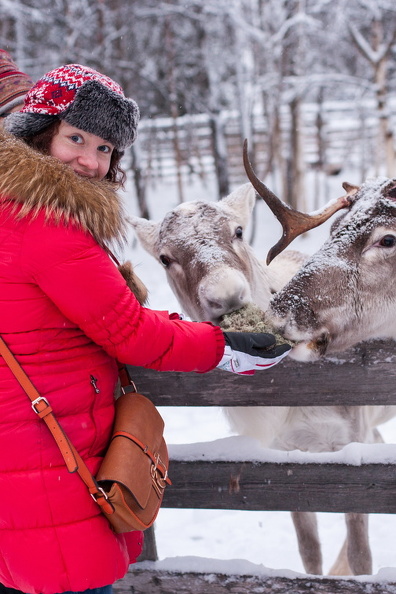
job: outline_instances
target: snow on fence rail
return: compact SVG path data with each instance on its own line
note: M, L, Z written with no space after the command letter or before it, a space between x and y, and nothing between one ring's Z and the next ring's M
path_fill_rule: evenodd
M381 513L396 513L396 445L382 444L351 444L339 452L320 454L278 452L261 448L251 439L238 436L210 443L170 446L170 474L174 486L167 488L163 506L173 508L225 509ZM396 404L395 382L396 368L396 354L394 341L370 341L356 346L342 354L316 363L299 363L287 360L262 374L243 378L216 370L208 374L160 373L140 368L130 368L139 390L159 406L256 406L365 405ZM369 577L337 580L312 576L236 575L216 574L209 578L205 572L168 570L159 563L148 567L145 563L131 566L130 573L114 587L117 594L132 590L134 594L188 592L211 594L253 592L263 594L270 592L299 594L305 592L330 594L344 592L396 594L396 571L379 583Z

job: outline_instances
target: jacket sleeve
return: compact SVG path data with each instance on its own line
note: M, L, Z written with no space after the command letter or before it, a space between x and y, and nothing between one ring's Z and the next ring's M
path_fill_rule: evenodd
M222 357L224 349L223 331L211 324L172 320L161 312L157 312L141 306L108 255L95 241L90 234L84 232L71 225L66 228L62 225L40 224L39 218L30 224L26 232L22 257L26 270L43 292L71 322L75 323L91 339L105 349L107 353L123 363L163 370L206 372L214 368Z

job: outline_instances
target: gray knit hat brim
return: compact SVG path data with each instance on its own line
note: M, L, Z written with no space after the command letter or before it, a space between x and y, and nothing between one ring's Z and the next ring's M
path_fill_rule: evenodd
M93 134L114 145L118 150L123 151L135 141L137 133L137 127L140 117L138 105L131 99L122 96L95 80L91 80L84 83L78 90L74 99L65 110L58 115L51 115L26 112L15 112L5 118L4 127L17 137L30 137L42 131L58 118L79 129Z
M4 128L18 138L33 136L41 132L56 120L59 120L58 116L43 114L15 112L8 115L4 120Z

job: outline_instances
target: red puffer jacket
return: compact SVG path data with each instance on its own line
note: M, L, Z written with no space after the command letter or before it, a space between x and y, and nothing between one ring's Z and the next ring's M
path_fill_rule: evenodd
M167 315L141 307L99 242L119 237L121 227L114 220L121 220L118 200L109 208L110 190L77 178L70 169L25 149L23 143L0 137L0 321L0 333L40 393L49 400L57 418L93 473L97 471L110 434L114 412L114 391L117 379L117 361L161 370L208 371L214 367L223 355L223 332L211 325L169 320ZM0 359L0 583L27 593L44 594L83 590L110 584L123 576L140 551L141 534L115 535L77 474L69 474L57 447L45 424L32 411L29 401L4 362ZM109 220L115 228L109 232Z

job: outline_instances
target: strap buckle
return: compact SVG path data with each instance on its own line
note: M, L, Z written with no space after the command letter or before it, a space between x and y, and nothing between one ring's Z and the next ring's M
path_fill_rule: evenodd
M103 488L98 485L96 485L98 491L100 491L105 500L108 501L109 499L107 494L104 490ZM97 492L95 493L91 493L90 492L91 496L96 503L98 503L97 498L98 497L100 497L100 495L97 495Z
M154 455L155 462L152 462L150 470L152 479L152 484L159 497L161 497L165 488L167 484L168 473L166 467L162 461L160 457L159 453Z
M111 502L109 498L107 493L105 492L103 488L97 485L97 491L94 493L90 493L95 503L99 505L102 512L107 515L111 515L115 512L115 508Z
M128 380L131 382L127 385L121 386L121 392L122 394L133 393L137 393L137 389L135 383L134 384L133 380Z
M36 414L40 414L40 410L39 412L36 408L36 406L40 401L44 401L47 407L51 406L50 405L48 401L45 397L40 396L31 402L31 406L33 410Z
M120 383L121 391L122 394L126 394L132 392L137 393L137 389L135 384L131 378L128 368L125 364L118 363L118 367Z

